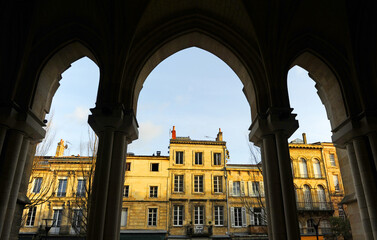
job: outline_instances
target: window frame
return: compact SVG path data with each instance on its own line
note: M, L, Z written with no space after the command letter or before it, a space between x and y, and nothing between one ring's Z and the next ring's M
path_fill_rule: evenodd
M29 208L29 209L26 220L25 226L30 227L34 226L35 222L37 207L36 206Z
M223 193L223 179L222 181L223 177L221 176L214 176L213 179L213 187L214 193Z
M149 186L149 198L158 198L158 186Z
M128 222L128 208L126 207L127 208L122 208L121 219L121 221L120 226L122 227L126 227Z
M124 185L123 193L123 197L124 197L128 198L129 196L130 191L128 190L130 190L130 186L128 185Z
M76 194L77 197L85 197L86 189L86 179L84 178L80 178L82 179L78 179L77 183ZM81 186L80 184L81 181ZM80 185L80 190L79 188Z
M178 174L180 175L176 174L178 175L174 175L173 184L173 192L176 193L184 193L184 175ZM176 179L178 180L178 184L176 183Z
M213 155L213 163L211 163L215 166L221 166L222 164L221 157L222 159L222 154L218 152L214 152ZM220 157L215 157L218 156Z
M150 171L153 172L159 172L160 167L159 169L159 163L151 163L150 167ZM156 166L157 164L157 170L153 170L153 166Z
M194 175L194 189L193 187L194 193L204 193L204 175Z
M32 193L37 194L35 193L40 193L41 189L42 181L43 183L43 178L41 177L37 177L35 178L34 178L33 182L33 186Z
M174 205L173 208L173 226L183 226L184 218L184 205Z
M193 213L194 219L194 225L199 225L201 226L205 224L205 209L204 205L195 205L193 211L195 212Z
M333 153L329 153L329 158L330 166L332 167L336 167L335 154Z
M131 171L131 162L126 162L126 170L124 171Z
M184 151L176 151L175 154L175 162L174 160L175 165L183 165L184 163ZM179 163L178 161L179 159Z
M214 225L217 226L224 226L224 206L219 205L215 205L214 208Z
M149 227L157 227L158 217L158 208L153 207L149 207L151 208L148 208L148 219L147 223Z
M58 188L56 194L57 197L65 197L67 193L67 182L68 184L67 178L62 178L58 179ZM65 184L60 184L63 182L65 182ZM65 189L64 190L64 191L61 190Z
M203 152L194 152L194 165L203 165ZM200 155L200 158L197 159L197 157L199 157Z

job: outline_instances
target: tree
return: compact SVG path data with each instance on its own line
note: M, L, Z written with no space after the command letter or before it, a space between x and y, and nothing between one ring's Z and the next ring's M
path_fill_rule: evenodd
M253 144L249 144L250 155L250 159L251 163L255 169L255 171L251 171L250 180L248 183L249 196L241 196L241 200L247 211L248 211L249 215L253 216L253 221L255 225L265 226L260 228L258 232L259 233L267 234L267 228L265 227L267 224L267 211L265 203L265 198L263 182L263 173L260 154L260 149Z
M95 167L97 154L98 142L98 138L92 130L88 128L88 134L89 140L86 145L86 150L89 156L87 159L80 159L80 165L78 169L75 174L78 179L77 189L72 189L75 194L75 199L71 201L68 213L68 218L70 222L72 227L77 235L86 235L87 230L88 218L89 214L91 201L92 191L92 184L95 171ZM83 151L83 144L80 144L81 151ZM76 187L72 185L72 188Z
M330 217L329 219L332 231L333 232L329 235L328 239L338 239L338 237L343 237L344 240L351 240L352 238L350 223L347 217Z
M55 112L51 111L46 125L44 129L46 132L45 137L42 142L37 145L36 150L35 156L32 163L31 172L30 176L32 176L29 180L28 188L27 190L29 201L24 208L24 213L21 220L21 225L24 225L26 223L28 216L35 207L49 201L49 199L53 196L52 189L56 183L56 174L50 175L52 174L48 174L49 168L48 161L46 161L45 156L48 152L55 137L55 132L53 128L53 121L54 113Z

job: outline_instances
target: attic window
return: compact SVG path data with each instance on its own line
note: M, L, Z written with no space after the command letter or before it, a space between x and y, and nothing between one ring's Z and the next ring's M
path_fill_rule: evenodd
M159 163L151 163L151 171L158 172L159 170Z

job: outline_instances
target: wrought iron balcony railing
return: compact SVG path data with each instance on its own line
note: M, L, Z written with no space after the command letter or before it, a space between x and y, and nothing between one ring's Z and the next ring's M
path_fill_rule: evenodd
M319 211L329 211L333 210L333 206L331 202L297 202L297 209L303 211L314 211L312 210Z

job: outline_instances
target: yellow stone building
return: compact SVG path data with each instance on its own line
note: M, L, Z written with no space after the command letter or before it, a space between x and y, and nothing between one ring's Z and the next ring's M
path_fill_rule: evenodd
M121 239L178 239L194 237L206 238L212 236L218 239L249 239L255 237L259 239L267 239L267 224L262 171L260 165L256 164L243 165L239 164L227 164L228 152L220 129L215 141L192 140L188 137L177 137L174 128L169 147L169 156L161 156L160 151L150 156L136 156L132 154L127 155L121 219ZM81 207L76 203L86 199L76 197L82 195L83 189L90 189L93 162L92 158L76 156L63 157L62 141L58 147L56 156L39 158L38 163L33 170L29 190L29 199L43 198L42 203L24 211L25 220L20 233L25 239L38 231L39 227L45 225L44 219L55 219L54 225L49 234L76 235L85 231L86 208L80 214ZM335 147L330 143L307 144L305 136L303 141L296 140L289 144L302 239L314 239L315 232L313 224L319 223L320 240L329 230L328 216L343 215L343 209L338 207L343 197L343 187ZM44 190L44 184L51 182L49 190Z

